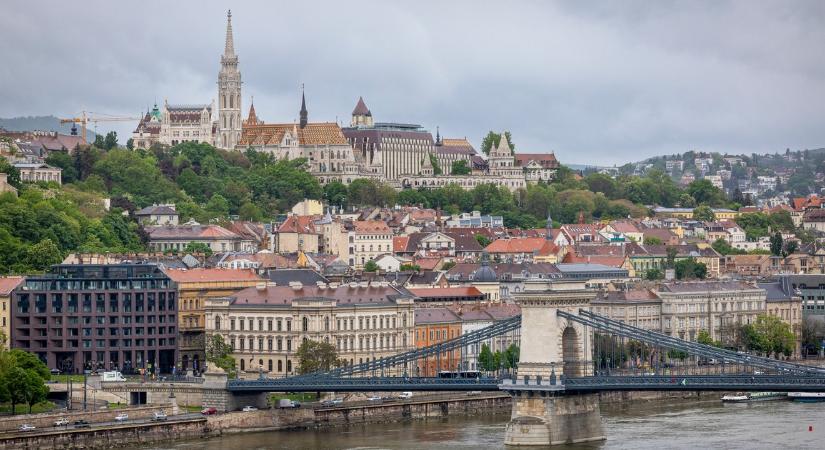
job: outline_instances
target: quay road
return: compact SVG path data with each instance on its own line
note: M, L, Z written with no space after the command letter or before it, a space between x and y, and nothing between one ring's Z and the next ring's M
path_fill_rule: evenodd
M26 432L15 430L0 432L0 438L4 438L45 434L53 432L79 431L101 429L125 428L137 425L141 425L153 423L168 423L185 422L206 417L199 413L186 413L177 415L169 415L166 421L153 421L151 417L139 419L131 419L124 421L89 422L89 427L77 427L73 426L74 420L70 414L64 417L70 421L69 425L57 427L53 426L47 427L39 427L34 430ZM118 414L118 410L112 410L112 418ZM57 420L62 417L55 417L53 421ZM128 414L128 410L122 411Z

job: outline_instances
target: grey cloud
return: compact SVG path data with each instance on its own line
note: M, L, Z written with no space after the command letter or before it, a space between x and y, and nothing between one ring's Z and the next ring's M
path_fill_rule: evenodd
M111 114L136 115L156 100L180 103L210 102L215 96L215 84L224 37L225 9L232 7L236 49L239 54L244 82L244 108L253 94L258 115L268 122L291 122L297 118L301 82L306 84L311 120L346 121L357 98L362 94L378 120L415 122L448 136L466 136L477 145L487 130L511 129L518 149L527 152L555 151L563 162L611 164L693 149L750 153L825 146L825 58L821 58L825 35L825 2L712 1L628 2L174 2L84 2L82 7L57 1L35 2L8 1L0 18L0 117L45 114L70 115L83 109ZM105 124L124 137L133 124Z

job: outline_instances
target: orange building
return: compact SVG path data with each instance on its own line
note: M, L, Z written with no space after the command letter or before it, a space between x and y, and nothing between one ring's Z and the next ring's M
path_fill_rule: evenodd
M421 348L429 346L455 338L460 337L462 326L461 318L447 308L422 308L415 311L416 348ZM418 376L435 377L440 372L450 372L459 370L460 360L460 350L456 349L418 361Z
M265 281L258 277L253 269L165 269L166 275L175 282L178 292L178 308L179 336L178 343L180 360L178 366L182 370L192 369L197 371L202 369L205 358L205 316L204 307L206 298L226 297L233 294L242 289L254 286Z

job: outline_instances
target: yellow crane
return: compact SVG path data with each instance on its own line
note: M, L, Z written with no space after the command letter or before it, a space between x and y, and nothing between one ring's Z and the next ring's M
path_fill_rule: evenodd
M85 145L87 142L87 126L88 122L93 122L96 131L98 121L99 122L109 122L132 121L137 121L141 120L141 117L136 117L116 116L107 114L82 111L79 117L60 119L60 124L71 123L75 124L80 123L82 132L81 136ZM73 130L73 134L76 134L76 128Z

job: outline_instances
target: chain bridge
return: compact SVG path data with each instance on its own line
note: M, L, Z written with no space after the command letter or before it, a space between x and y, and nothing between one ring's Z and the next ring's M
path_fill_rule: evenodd
M514 396L512 419L507 428L506 443L513 445L550 445L603 439L597 392L604 391L672 390L679 391L825 391L825 369L699 344L631 325L592 313L589 308L594 291L524 291L516 297L522 311L521 315L431 346L324 372L281 378L262 378L255 380L229 380L225 386L232 395L246 396L269 392L450 391L504 390ZM496 350L496 358L485 349Z

